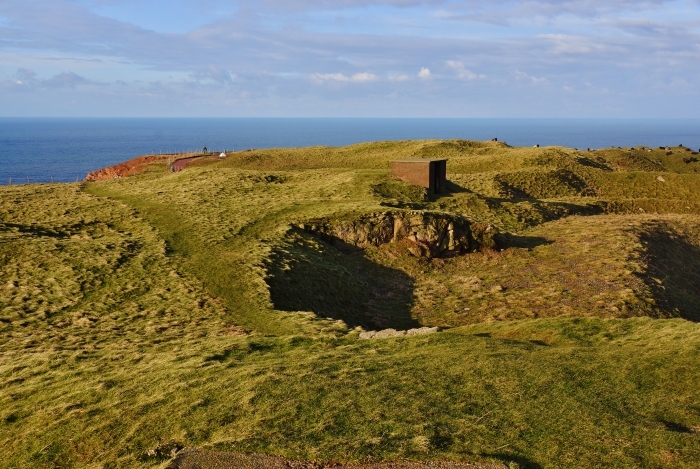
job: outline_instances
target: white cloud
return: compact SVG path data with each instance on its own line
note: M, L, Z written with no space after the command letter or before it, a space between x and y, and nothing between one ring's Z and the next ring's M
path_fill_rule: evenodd
M538 77L527 74L516 69L515 74L516 81L523 82L528 82L534 85L544 85L550 83L548 79L543 77Z
M452 60L448 60L446 63L448 67L454 70L459 78L464 80L473 81L477 79L482 79L487 77L483 74L477 74L466 68L462 62Z
M37 80L35 71L30 69L20 68L16 73L14 77L15 79L15 84L21 86L30 86L34 84Z
M379 79L377 75L366 72L362 72L347 76L341 73L324 73L326 74L316 73L312 75L312 80L321 83L329 81L343 82L364 83L378 81Z
M622 53L625 52L618 47L610 45L595 44L592 40L592 38L560 34L540 34L535 37L547 40L553 45L552 52L555 54L590 54L594 52L600 53L605 51Z
M11 80L2 82L3 88L28 89L57 89L66 88L75 89L77 85L97 84L73 72L62 72L47 79L39 79L36 72L30 69L20 68L14 75Z
M195 79L200 80L211 80L215 82L222 83L231 83L235 79L236 75L227 70L221 68L215 65L209 65L208 67L193 74L192 75Z
M351 81L356 82L371 82L376 81L379 79L378 78L375 74L364 72L363 73L359 73L352 75L351 80Z
M422 114L466 115L486 112L503 115L536 115L531 105L535 95L555 99L567 98L567 107L543 108L540 113L567 112L571 115L596 114L604 103L615 102L621 115L656 114L655 101L685 94L692 98L665 103L664 112L686 116L697 115L700 68L700 7L697 0L494 0L490 2L440 0L243 0L233 3L247 7L234 14L209 12L206 21L189 17L182 4L195 5L195 0L175 1L166 19L158 8L127 8L129 15L115 16L92 5L111 3L134 4L133 0L43 0L0 2L0 114L41 113L52 106L59 114L70 97L83 102L84 114L118 112L130 115L176 109L187 115L205 100L216 107L227 100L240 104L243 90L249 91L250 108L277 115L368 113L370 108L395 115ZM442 77L465 82L464 86L479 83L480 93L458 95L448 83L438 83ZM172 23L171 12L182 20L176 31L164 32L148 24ZM135 95L146 92L159 97L162 107L145 106ZM319 11L337 9L334 22L319 22ZM194 108L178 107L186 95ZM202 8L225 0L201 0ZM489 103L488 107L474 105L477 98ZM149 20L138 20L146 12L155 16ZM245 114L247 107L225 112ZM439 8L450 16L433 14ZM160 88L143 83L163 83ZM358 28L360 17L368 20ZM586 83L596 83L598 92ZM388 97L395 91L400 99Z
M72 72L63 72L49 79L42 82L43 85L49 88L74 88L78 85L85 84L89 83L89 81L83 77Z
M404 82L410 80L409 76L405 74L400 74L402 75L391 75L388 77L388 81L393 82Z

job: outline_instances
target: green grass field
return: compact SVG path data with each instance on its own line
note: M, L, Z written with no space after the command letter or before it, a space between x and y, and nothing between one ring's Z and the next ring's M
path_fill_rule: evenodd
M700 184L699 163L685 163L688 149L612 149L589 152L563 148L512 148L498 142L406 141L369 143L340 148L321 147L233 152L224 160L204 160L177 174L156 163L139 176L92 183L2 186L0 194L0 468L82 468L165 467L168 457L146 453L164 443L231 451L268 453L304 459L345 461L422 460L493 461L521 468L600 467L700 468ZM496 226L498 248L447 258L415 257L400 243L347 251L297 227L312 218L345 219L364 213L404 210L441 212ZM389 160L404 157L448 157L449 194L431 197L389 176ZM360 330L439 326L438 334L358 341Z

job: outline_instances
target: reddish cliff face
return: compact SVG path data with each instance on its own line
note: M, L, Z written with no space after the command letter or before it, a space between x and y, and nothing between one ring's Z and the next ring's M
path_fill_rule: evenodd
M84 180L89 182L94 181L98 181L115 178L128 176L140 173L144 171L150 163L161 161L166 161L173 156L139 156L131 160L108 167L89 173Z

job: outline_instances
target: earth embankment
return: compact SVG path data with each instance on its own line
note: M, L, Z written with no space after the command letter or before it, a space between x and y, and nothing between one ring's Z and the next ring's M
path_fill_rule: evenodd
M84 180L88 182L100 181L110 179L129 176L141 173L145 170L147 166L155 162L166 161L173 155L149 155L145 156L140 156L121 163L94 171L89 173Z

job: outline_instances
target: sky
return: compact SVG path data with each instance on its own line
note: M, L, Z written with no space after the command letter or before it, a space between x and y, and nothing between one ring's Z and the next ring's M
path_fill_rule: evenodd
M225 117L606 117L700 117L700 0L493 0L489 1L415 0L0 0L0 116Z

